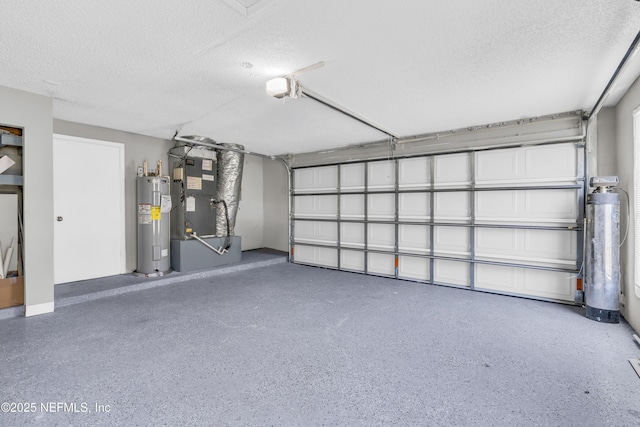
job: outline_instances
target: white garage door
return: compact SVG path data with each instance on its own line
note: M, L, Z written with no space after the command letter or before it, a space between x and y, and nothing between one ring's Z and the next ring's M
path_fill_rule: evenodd
M294 262L368 274L558 301L573 302L581 268L584 166L583 147L572 142L506 149L498 149L294 169L292 237Z

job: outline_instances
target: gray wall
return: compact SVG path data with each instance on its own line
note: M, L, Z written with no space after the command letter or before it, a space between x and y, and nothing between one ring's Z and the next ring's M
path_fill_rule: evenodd
M615 107L602 108L598 114L597 119L597 175L605 176L608 175L617 175L616 126L616 112ZM596 175L594 170L591 176Z
M52 132L52 100L46 97L3 87L0 87L0 122L6 125L24 128L24 147L23 151L24 175L24 225L25 303L27 315L53 311L53 191Z
M167 152L173 145L172 141L156 138L105 128L58 120L54 120L54 133L73 136L121 143L125 144L125 208L127 213L125 221L126 243L126 267L129 272L134 271L137 267L136 255L137 241L136 233L137 229L136 218L136 178L137 166L142 164L143 160L148 160L150 169L155 169L157 160L162 160L164 172L168 171ZM236 235L242 236L242 251L262 247L263 236L262 207L262 159L250 156L245 156L242 192L242 199L238 213L236 229Z
M264 188L264 247L272 248L283 251L288 251L288 180L285 166L279 161L264 160L263 176Z
M638 78L617 105L615 111L616 122L615 127L615 133L611 138L616 141L615 146L616 158L613 170L620 177L620 186L628 191L632 201L631 206L630 231L627 241L621 249L621 287L623 292L622 309L624 316L636 331L640 332L640 287L636 287L634 281L634 267L635 263L634 254L634 243L635 211L633 202L634 198L634 156L633 111L640 106L640 80ZM625 205L623 203L622 218L622 231L627 226ZM610 169L602 169L607 172Z

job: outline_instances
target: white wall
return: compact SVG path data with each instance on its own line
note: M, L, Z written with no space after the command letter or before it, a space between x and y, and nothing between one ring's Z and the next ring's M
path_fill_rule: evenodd
M264 175L263 179L264 185L264 247L275 249L287 252L288 248L288 180L286 168L281 161L274 161L264 160Z
M0 86L0 123L11 126L24 128L23 148L24 202L23 210L24 216L25 311L27 316L53 311L54 292L53 277L53 194L52 129L52 102L50 98Z
M243 176L241 190L241 198L236 221L235 234L242 237L242 251L246 250L255 249L263 247L263 234L264 226L263 203L263 159L259 157L253 156L245 155L244 162Z
M634 267L635 263L634 254L634 229L635 223L633 219L635 214L633 205L634 191L633 187L634 175L634 158L633 111L640 106L640 79L638 79L619 102L615 108L615 116L612 109L604 109L599 113L598 124L599 131L598 136L598 173L604 175L618 175L620 179L620 186L628 191L632 201L631 210L630 232L626 242L621 249L621 290L623 294L621 301L621 311L626 319L636 331L640 332L640 288L635 287L634 280ZM623 202L621 208L621 230L623 233L627 226L626 201L622 196Z

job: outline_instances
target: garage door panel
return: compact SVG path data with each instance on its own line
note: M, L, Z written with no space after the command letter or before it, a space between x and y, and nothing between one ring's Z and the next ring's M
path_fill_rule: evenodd
M399 206L399 220L404 221L426 221L430 219L430 195L426 193L408 193L404 194L399 194L398 202Z
M378 162L371 162L368 166L368 188L370 191L395 189L395 161L380 161Z
M469 228L463 227L439 226L434 229L434 250L437 255L445 256L468 257L470 253L470 237Z
M524 191L525 199L524 214L528 214L532 219L541 220L550 220L553 222L574 222L577 215L577 197L576 190L566 189L568 190L552 190Z
M341 165L340 176L340 188L342 192L355 191L363 191L365 187L365 167L363 163L358 163L354 164Z
M575 234L567 231L516 229L497 229L479 228L475 230L476 236L476 258L495 261L500 260L515 263L542 266L569 268L575 266L577 253Z
M524 270L524 289L527 294L573 302L575 290L575 279L572 274L567 273L539 270Z
M470 272L470 265L465 262L442 260L438 260L436 259L434 263L434 280L436 283L463 286L469 286Z
M398 226L398 246L400 252L422 254L428 254L430 251L430 227L417 225L403 225Z
M364 234L365 228L364 224L350 223L342 223L340 227L341 227L341 245L344 247L349 247L364 248Z
M435 157L434 183L435 187L448 187L457 186L457 187L470 185L471 181L470 177L469 156L468 152L463 154L441 155Z
M544 230L519 230L524 236L524 252L529 257L541 259L549 259L550 264L555 261L575 264L577 254L575 234L571 232L564 231Z
M518 230L512 229L497 229L479 228L475 230L476 236L476 255L493 255L498 256L507 255L518 250Z
M386 224L368 224L368 249L383 250L393 251L395 247L395 226Z
M567 302L573 302L576 286L575 277L568 273L529 269L478 264L476 268L476 289L494 291L527 296L533 296L541 298Z
M518 152L515 150L497 150L493 152L491 151L481 152L476 154L476 174L475 179L477 185L502 183L517 180L519 171L518 164Z
M342 219L364 219L364 195L341 195L340 198L341 202L340 211L340 215Z
M395 219L395 194L368 194L368 219L387 220L391 220Z
M299 169L294 170L294 187L296 192L309 192L334 191L337 189L338 181L337 166L328 166L326 167L318 167Z
M570 189L562 190L529 190L507 191L481 191L476 194L476 223L480 224L487 223L494 223L540 225L556 225L561 226L576 222L577 208L577 195L576 190Z
M295 261L302 263L335 268L337 267L337 249L315 247L299 245L294 246Z
M403 189L422 188L427 188L430 184L430 157L418 157L416 158L402 159L398 161L399 173L398 181L399 183L399 188Z
M333 195L328 195L326 196L299 196L295 198L294 212L297 217L324 218L337 218L337 196Z
M395 274L395 258L393 255L389 255L376 253L368 253L368 272L381 275L394 276Z
M541 182L553 181L556 182L571 181L575 182L577 174L577 152L573 144L564 144L560 145L551 145L525 148L523 152L525 159L525 178L531 180L537 180Z
M304 263L315 264L316 258L315 253L318 248L307 246L295 245L294 247L295 261L297 262Z
M479 187L500 185L505 186L516 184L522 186L552 183L560 184L575 183L577 172L577 155L575 146L571 144L552 145L488 151L476 153L476 183Z
M303 221L294 221L295 231L295 241L300 242L311 243L328 244L333 245L337 244L338 237L337 232L337 224L329 222Z
M435 196L434 217L435 221L446 222L455 222L470 221L469 192L437 192Z
M484 221L491 222L500 221L503 219L510 219L514 220L519 218L519 191L485 191L476 194L476 221Z
M351 271L360 272L364 272L364 261L365 253L356 251L343 250L341 253L341 268Z
M489 265L477 264L475 272L476 288L479 289L501 291L512 293L523 293L522 273L522 269L511 267L506 267Z
M399 278L414 280L425 281L430 280L430 260L425 258L421 258L405 256L399 256L399 269L398 274Z

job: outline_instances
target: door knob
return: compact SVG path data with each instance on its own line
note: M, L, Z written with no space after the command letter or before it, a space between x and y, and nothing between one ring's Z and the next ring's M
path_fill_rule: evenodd
M58 222L59 222L63 221L63 217L61 216L57 216L57 218L56 218Z

